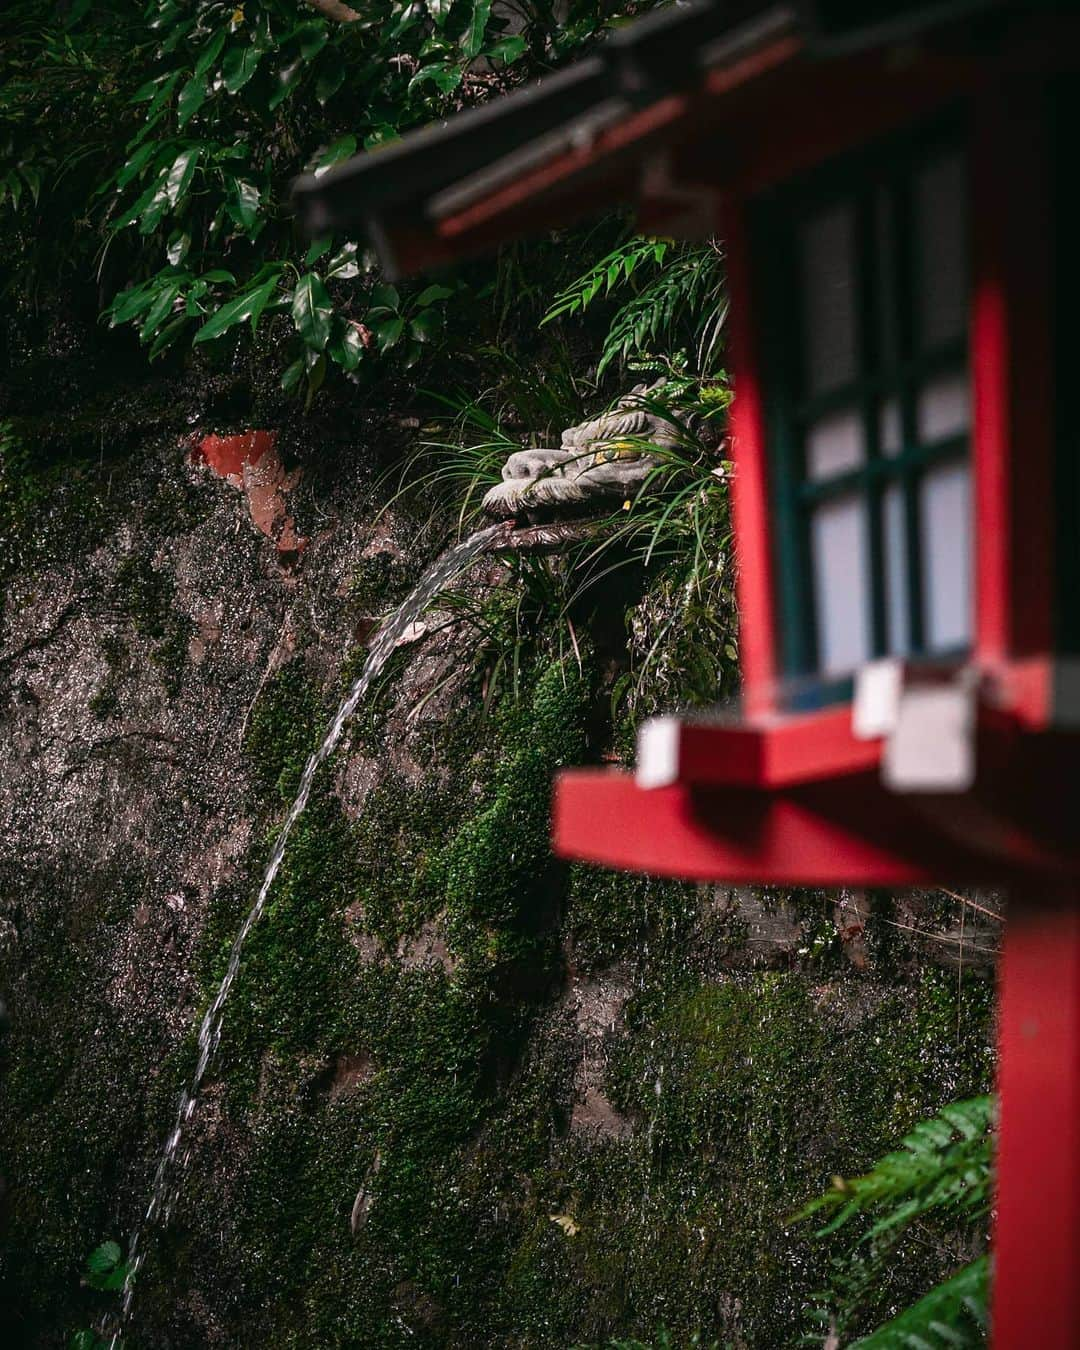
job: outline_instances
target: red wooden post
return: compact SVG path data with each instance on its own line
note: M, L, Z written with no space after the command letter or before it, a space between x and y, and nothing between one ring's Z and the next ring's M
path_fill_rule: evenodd
M1033 892L1012 897L999 978L999 1083L1001 1114L997 1169L998 1181L992 1322L993 1350L1076 1350L1080 1345L1080 988L1080 896Z

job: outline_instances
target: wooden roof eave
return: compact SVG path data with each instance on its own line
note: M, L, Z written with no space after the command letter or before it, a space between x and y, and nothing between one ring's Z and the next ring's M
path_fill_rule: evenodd
M658 232L678 233L675 223L683 205L679 192L670 183L660 189L660 199L670 189L670 202L651 201L650 170L659 154L672 144L699 139L717 119L717 98L780 69L799 55L803 40L785 33L745 55L724 70L710 72L695 90L667 95L640 109L567 131L549 156L532 154L532 147L508 156L447 191L433 195L423 209L378 219L374 233L384 265L399 274L477 254L515 238L572 223L590 214L623 205L638 205Z

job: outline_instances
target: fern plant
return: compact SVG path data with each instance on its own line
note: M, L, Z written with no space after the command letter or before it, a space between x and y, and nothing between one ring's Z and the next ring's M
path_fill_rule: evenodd
M945 1106L939 1115L919 1123L897 1150L884 1156L866 1175L848 1180L836 1177L830 1190L811 1201L789 1220L794 1223L816 1216L830 1217L817 1236L824 1237L862 1218L864 1230L846 1262L841 1262L832 1292L823 1298L816 1317L831 1328L831 1344L839 1346L878 1283L880 1275L906 1233L923 1220L935 1216L981 1240L992 1200L992 1131L994 1098L983 1096ZM932 1350L985 1344L990 1265L988 1256L982 1254L876 1330L851 1344L863 1350Z
M629 289L631 293L611 319L596 371L599 379L614 362L629 363L633 357L648 357L658 351L672 353L684 347L690 352L696 374L707 376L713 374L727 311L721 251L716 240L702 246L677 245L671 240L633 237L617 247L558 294L541 323L545 324L581 314L595 301Z

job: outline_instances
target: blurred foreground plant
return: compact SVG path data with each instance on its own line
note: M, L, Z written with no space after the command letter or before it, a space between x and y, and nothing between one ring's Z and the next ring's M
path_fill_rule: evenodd
M958 1229L975 1245L983 1244L992 1200L992 1134L994 1098L983 1096L947 1105L938 1116L920 1122L896 1151L883 1157L868 1174L853 1179L835 1178L832 1188L806 1205L788 1221L794 1223L816 1216L830 1217L817 1236L825 1236L861 1219L865 1229L846 1261L837 1259L832 1290L824 1296L815 1317L829 1328L828 1346L854 1345L863 1350L944 1350L948 1347L972 1347L986 1344L990 1271L989 1255L980 1255L875 1331L851 1343L845 1338L877 1284L883 1268L894 1260L901 1238L931 1215Z

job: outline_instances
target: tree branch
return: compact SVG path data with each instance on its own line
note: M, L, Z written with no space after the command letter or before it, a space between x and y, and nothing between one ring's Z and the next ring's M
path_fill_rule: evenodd
M332 21L344 23L351 23L360 19L361 15L340 0L306 0L310 5L326 18Z

